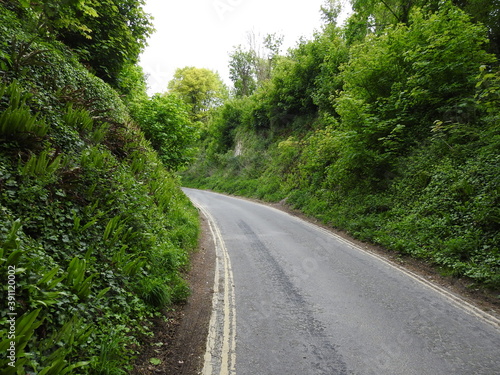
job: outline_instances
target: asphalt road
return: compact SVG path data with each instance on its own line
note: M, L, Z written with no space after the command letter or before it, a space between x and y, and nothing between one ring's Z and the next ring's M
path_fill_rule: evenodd
M271 207L214 193L185 189L186 193L208 218L217 247L217 266L214 287L213 311L203 373L207 375L313 375L325 374L440 375L496 375L500 374L500 327L497 319L476 309L459 298L323 229Z

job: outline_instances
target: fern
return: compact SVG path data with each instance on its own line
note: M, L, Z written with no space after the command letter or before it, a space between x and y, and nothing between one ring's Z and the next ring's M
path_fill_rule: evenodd
M49 157L49 152L45 149L39 156L33 155L23 167L21 167L21 174L27 176L37 176L41 177L44 176L49 177L54 175L61 165L62 156L59 155L53 159Z
M94 124L92 119L88 111L84 109L75 109L70 105L67 109L65 114L63 117L64 122L71 128L84 132L88 132L92 131Z
M32 135L32 136L43 137L47 134L48 129L46 125L41 122L34 116L30 112L28 108L9 108L0 115L0 134L12 139L17 139Z
M85 278L86 267L86 261L75 256L70 263L68 269L67 274L66 283L82 301L88 298L90 294L93 280L98 274L93 274Z
M0 84L0 97L7 96L9 105L0 115L0 136L4 136L8 139L22 139L28 137L45 137L48 131L48 126L35 115L32 114L26 103L29 96L23 93L18 81L15 81L9 85Z

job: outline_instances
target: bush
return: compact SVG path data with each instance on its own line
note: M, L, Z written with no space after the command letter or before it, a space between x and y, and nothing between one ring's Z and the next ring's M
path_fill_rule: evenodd
M152 98L137 104L133 114L135 119L145 134L146 138L150 141L152 146L158 153L165 166L171 170L176 170L186 165L191 161L196 150L194 146L198 137L199 131L189 118L189 107L179 98L175 95L162 95L156 94Z

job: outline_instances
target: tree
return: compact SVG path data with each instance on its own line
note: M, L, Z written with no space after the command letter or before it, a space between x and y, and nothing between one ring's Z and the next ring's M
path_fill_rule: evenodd
M42 34L56 36L62 32L69 31L77 33L87 38L91 38L91 30L84 20L85 17L99 17L96 8L97 4L91 0L67 0L65 1L57 0L35 1L29 0L22 1L7 1L5 6L14 10L21 16L28 29L32 29Z
M129 64L124 66L117 78L116 87L118 91L122 94L122 98L125 104L129 105L135 102L139 102L148 99L146 77L144 71L139 65L133 65Z
M452 3L459 7L469 14L475 22L482 22L488 29L488 35L490 40L491 52L495 53L498 56L500 56L500 0L453 0Z
M261 35L256 35L254 31L251 31L247 33L249 52L253 55L254 73L257 84L257 86L261 86L271 78L272 71L276 62L276 60L280 53L284 37L275 33L266 35L260 42L257 38Z
M409 24L411 11L416 8L424 8L429 11L435 12L439 10L439 7L446 3L440 0L351 0L351 5L354 12L347 22L347 28L346 33L351 41L361 40L368 34L373 33L378 34L384 31L387 27L399 24Z
M325 0L324 6L323 4L320 9L321 11L321 17L326 24L332 24L336 25L337 23L337 19L341 11L341 5L340 0Z
M255 55L250 51L244 51L240 44L230 55L230 60L229 64L230 72L230 78L233 82L235 92L233 93L238 97L249 96L254 92L257 86L255 75Z
M260 84L270 79L277 59L281 51L281 48L284 38L282 35L277 35L276 33L265 35L263 42L263 55L257 55L256 64L256 70L257 80Z
M144 50L148 38L154 30L149 17L142 8L145 0L101 0L94 7L96 14L86 13L78 13L78 18L90 31L85 34L66 27L60 27L57 37L67 45L77 52L81 61L91 67L95 74L116 88L118 77L122 69L128 65L137 64L140 53Z
M189 113L190 109L180 98L173 94L156 94L152 98L142 102L133 113L134 118L137 122L154 149L158 152L160 158L166 167L171 170L177 170L191 162L196 151L194 145L198 138L199 132L198 128L194 126L189 117Z
M17 2L9 2L10 6L20 13L24 22L32 28L36 28L41 36L60 40L76 52L78 59L99 77L118 89L117 80L121 70L128 66L136 64L139 56L145 47L147 39L153 31L150 17L142 8L145 0L48 0L42 1L25 0Z
M350 0L354 13L348 21L348 28L346 32L352 40L360 40L368 33L378 33L384 30L386 27L400 23L407 24L411 21L411 11L418 8L433 12L437 12L441 9L453 4L461 9L471 16L473 21L477 23L481 23L487 26L491 52L500 55L500 0L384 0ZM326 0L326 4L322 9L324 19L330 21L336 17L335 10L335 5L337 0Z
M329 110L332 106L331 99L335 92L343 87L339 77L339 66L348 60L348 51L340 36L340 32L331 24L323 34L316 35L315 39L310 41L302 41L296 48L289 50L288 56L279 58L275 64L270 84L267 88L264 101L269 104L269 116L272 124L286 126L296 117L304 115L312 116L318 113L318 109Z
M230 55L229 69L230 67L230 78L233 82L236 97L241 97L250 95L260 86L271 78L272 71L276 64L277 58L280 54L283 41L283 36L275 34L269 34L264 37L262 44L259 43L254 32L248 32L248 49L245 50L240 44Z
M186 67L177 69L172 80L168 83L168 88L170 92L175 94L187 104L190 108L190 116L192 121L205 121L210 110L221 105L227 96L227 90L218 74L208 69L192 67Z

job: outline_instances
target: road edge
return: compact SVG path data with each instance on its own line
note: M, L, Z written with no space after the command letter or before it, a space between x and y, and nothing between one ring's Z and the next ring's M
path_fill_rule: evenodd
M236 317L235 298L234 281L230 258L220 231L215 220L209 212L198 202L194 199L190 197L191 200L208 222L210 232L214 242L216 254L216 260L212 304L212 312L209 324L203 368L201 374L206 375L236 375Z
M294 210L279 203L271 203L252 198L238 196L207 190L212 193L232 198L246 200L278 211L303 222L310 226L330 235L337 239L342 241L357 250L365 253L383 262L405 274L413 279L438 293L450 301L451 303L460 308L468 314L476 317L488 323L497 329L500 329L500 313L492 306L487 307L491 312L486 311L484 307L473 298L465 295L459 290L453 290L450 285L441 285L444 283L438 283L436 279L429 279L424 275L412 270L405 264L397 261L388 254L388 250L382 251L377 246L362 242L353 238L345 233L339 233L335 228L322 224L315 219L307 216L300 211Z

